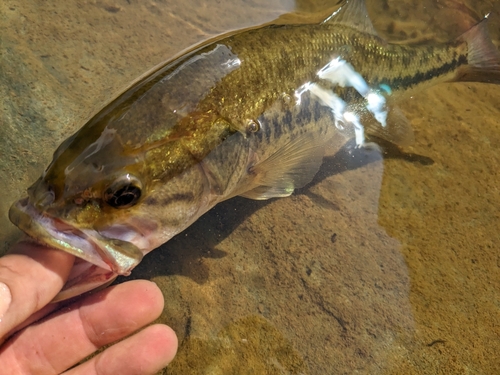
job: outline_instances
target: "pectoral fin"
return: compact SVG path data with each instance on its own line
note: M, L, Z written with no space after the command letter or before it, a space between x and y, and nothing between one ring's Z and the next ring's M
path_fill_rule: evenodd
M300 188L310 182L319 169L324 155L325 147L325 143L320 136L316 136L311 134L306 134L291 141L268 158L249 168L249 178L251 182L252 189L238 194L251 199L263 200L275 197L283 197L291 195L296 188Z

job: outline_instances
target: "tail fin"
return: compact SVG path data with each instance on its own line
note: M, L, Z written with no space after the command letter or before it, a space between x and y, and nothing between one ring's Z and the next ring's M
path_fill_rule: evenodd
M468 65L462 67L457 73L455 80L465 82L480 82L500 84L500 53L489 36L487 28L488 15L477 24L458 38L459 41L466 42L468 46Z

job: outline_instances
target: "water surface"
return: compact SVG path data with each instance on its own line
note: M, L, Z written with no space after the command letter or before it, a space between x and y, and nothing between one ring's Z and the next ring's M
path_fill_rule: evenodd
M493 374L500 369L500 270L499 235L500 88L482 84L449 84L422 92L400 106L414 127L416 143L401 152L387 145L383 155L373 150L354 150L352 141L333 146L314 181L291 197L261 203L237 197L216 207L180 235L146 257L131 277L153 279L165 293L166 305L160 320L175 328L181 343L179 354L165 374L411 374L432 373L455 374ZM0 4L0 86L3 109L0 113L0 184L4 196L0 203L0 238L4 252L20 234L7 220L7 209L43 171L57 145L84 124L84 120L141 73L199 41L229 30L266 23L297 8L303 12L324 12L332 2L277 0L183 2L165 1L70 1L62 3L6 0ZM500 15L494 1L404 1L376 0L367 2L373 22L381 34L394 41L424 42L453 39L485 13L494 10L489 27L497 45L500 33Z

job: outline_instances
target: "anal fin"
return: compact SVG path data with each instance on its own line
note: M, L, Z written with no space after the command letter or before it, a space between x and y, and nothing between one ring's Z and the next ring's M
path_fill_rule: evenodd
M387 113L386 126L382 126L379 122L372 119L363 122L365 129L365 131L368 136L372 135L399 146L410 146L414 141L414 133L409 121L398 107L390 106Z

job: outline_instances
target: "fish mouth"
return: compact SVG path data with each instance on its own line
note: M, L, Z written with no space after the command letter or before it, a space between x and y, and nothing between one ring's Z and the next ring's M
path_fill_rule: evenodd
M88 234L61 220L41 212L29 202L29 198L24 198L13 204L9 211L9 217L12 222L32 238L51 247L67 252L77 257L66 282L61 290L51 302L59 302L79 295L89 291L109 285L119 274L113 270L113 262L109 262L101 247Z
M9 211L9 217L12 222L32 238L47 245L64 251L104 269L112 271L112 265L103 260L102 249L85 233L81 230L59 219L39 211L29 200L29 198L25 198L14 203Z
M142 260L143 254L141 250L131 242L115 238L109 238L92 229L80 229L60 219L38 209L30 202L29 198L24 198L13 204L9 212L9 217L12 222L32 238L47 245L67 252L99 267L117 274L127 276L134 267Z

